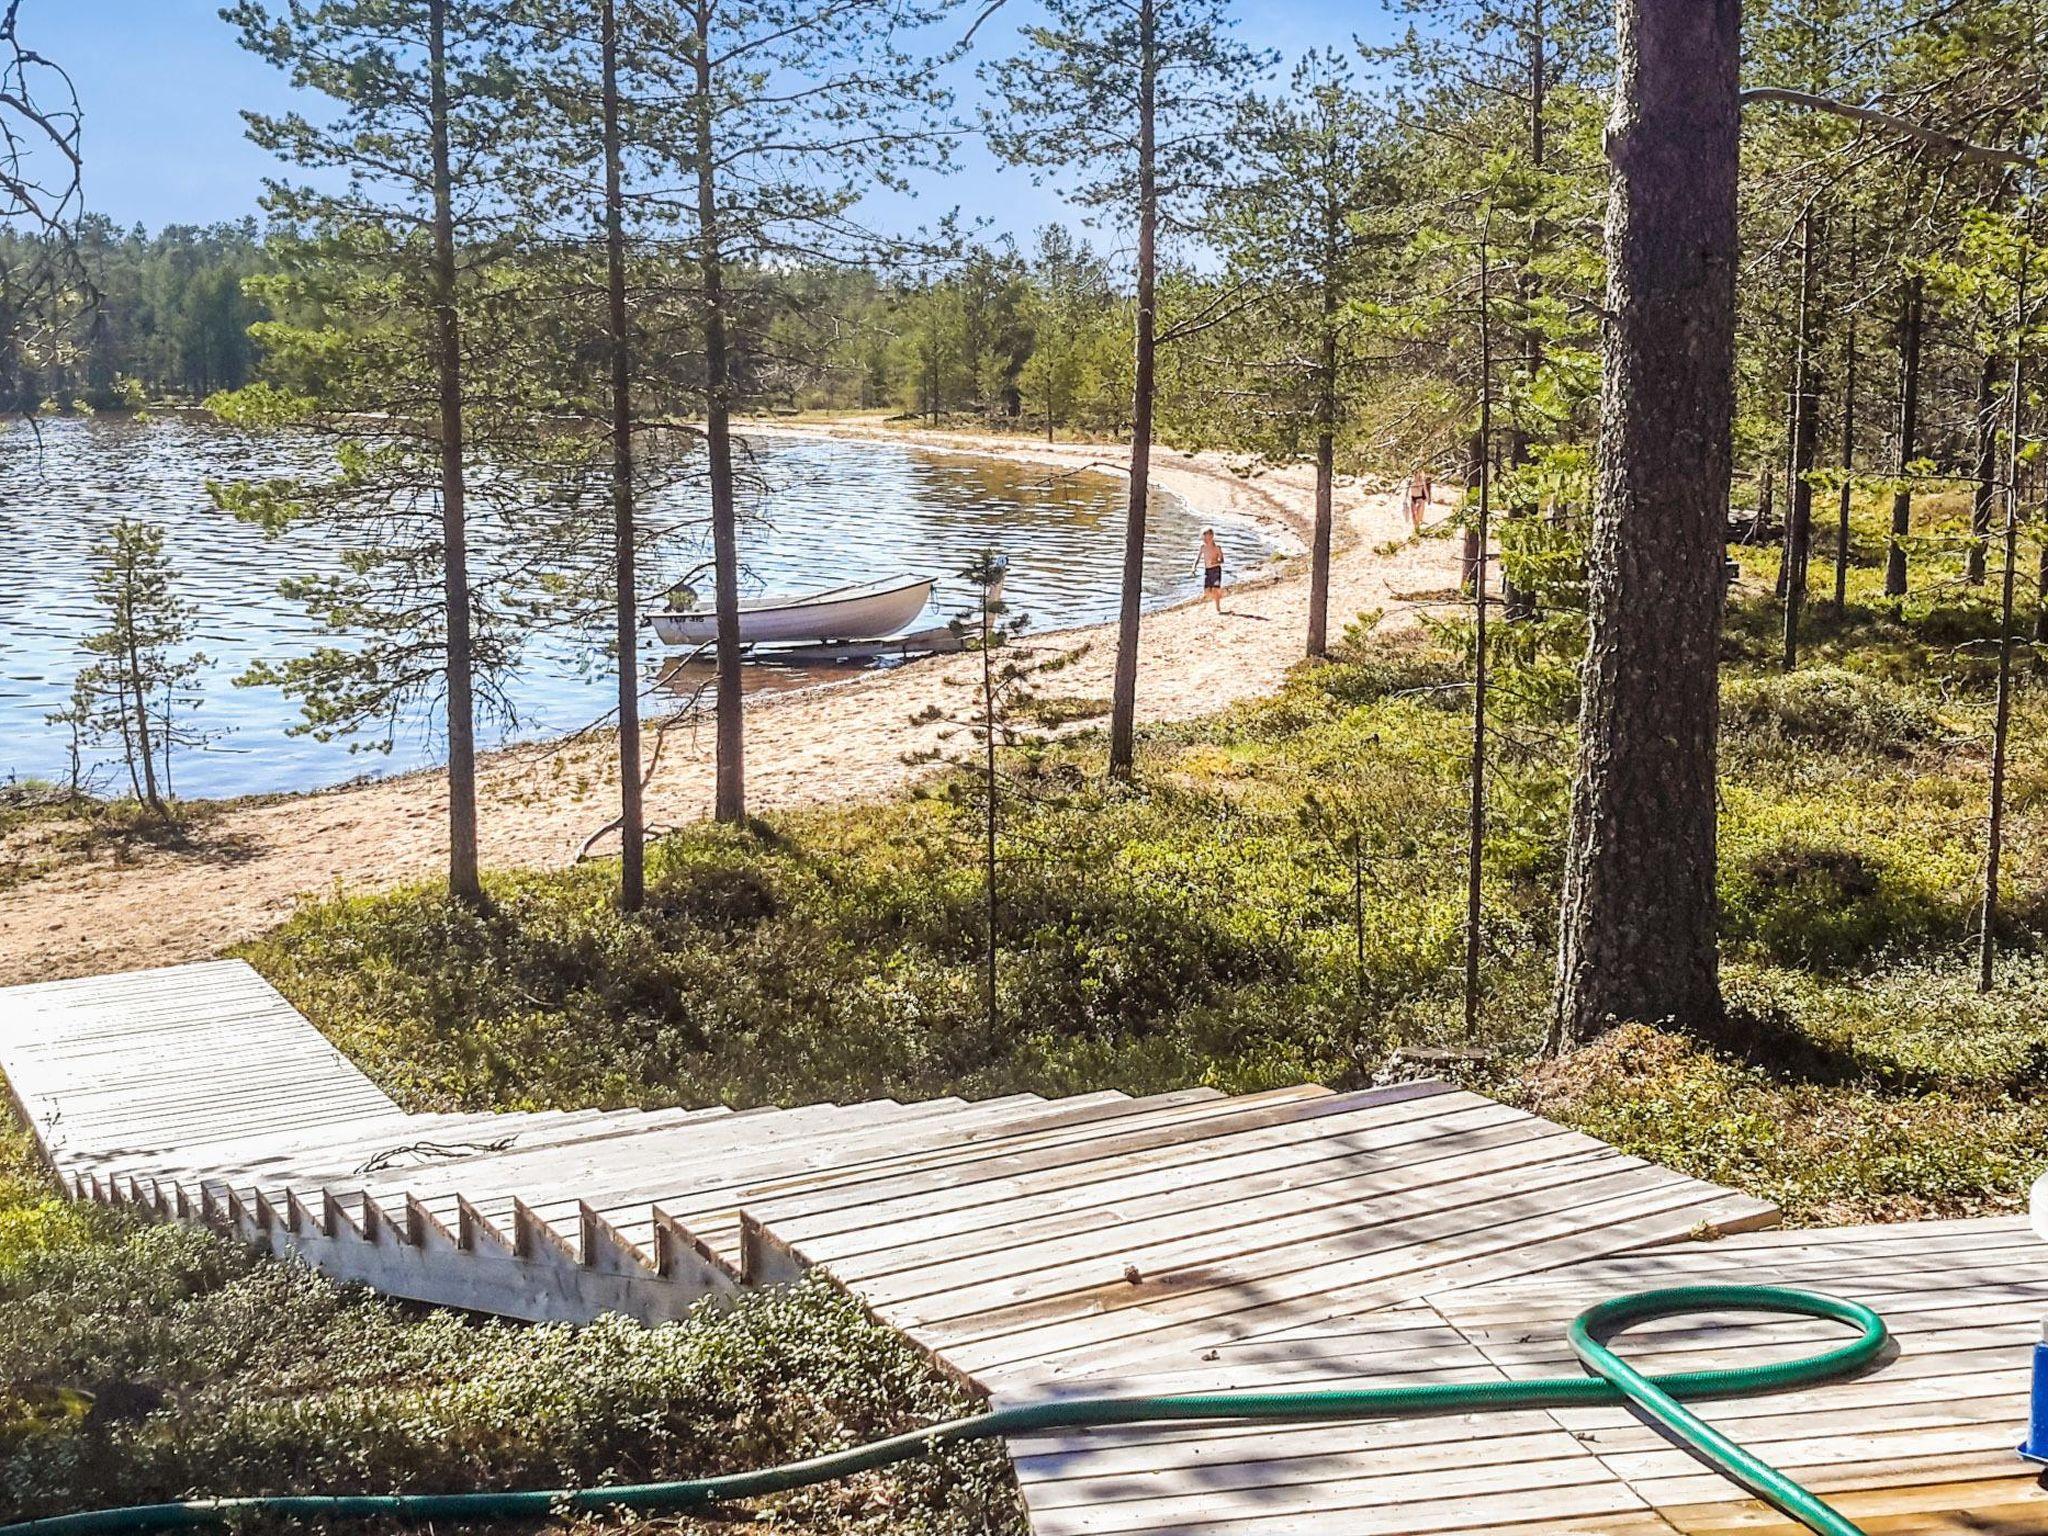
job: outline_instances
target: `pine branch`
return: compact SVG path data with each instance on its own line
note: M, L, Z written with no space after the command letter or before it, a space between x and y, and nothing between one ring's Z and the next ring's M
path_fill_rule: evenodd
M1962 158L1987 163L2039 168L2041 160L2014 150L1976 144L1870 106L1857 106L1813 93L1777 87L1745 88L1740 99L1746 105L1754 102L1777 103L1832 113L1855 121L1869 123L1945 148Z

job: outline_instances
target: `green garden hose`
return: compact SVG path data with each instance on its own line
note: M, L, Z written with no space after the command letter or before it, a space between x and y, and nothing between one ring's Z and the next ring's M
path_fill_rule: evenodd
M1797 1483L1743 1450L1687 1410L1679 1400L1753 1395L1802 1387L1845 1376L1869 1364L1886 1346L1889 1334L1880 1315L1860 1304L1791 1288L1704 1285L1670 1288L1620 1297L1592 1307L1571 1322L1568 1340L1590 1376L1399 1387L1078 1398L1006 1408L779 1467L686 1481L580 1489L371 1496L261 1496L158 1504L59 1516L0 1527L0 1536L97 1536L218 1526L255 1516L301 1519L470 1520L543 1517L569 1511L681 1512L721 1501L768 1495L838 1479L969 1441L1073 1428L1182 1420L1321 1421L1632 1403L1726 1476L1820 1536L1863 1536L1858 1527ZM1837 1321L1859 1330L1856 1338L1805 1358L1734 1368L1646 1377L1615 1354L1600 1337L1639 1322L1688 1313L1720 1311L1781 1313Z

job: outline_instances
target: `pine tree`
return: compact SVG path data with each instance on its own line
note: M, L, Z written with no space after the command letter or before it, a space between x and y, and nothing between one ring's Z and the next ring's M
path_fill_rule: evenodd
M1110 301L1107 272L1086 241L1078 240L1061 225L1048 225L1039 232L1031 264L1031 350L1019 374L1019 385L1029 412L1042 417L1047 442L1054 442L1057 424L1069 420L1080 389L1084 364L1083 345L1090 327L1099 321Z
M1222 283L1255 293L1257 302L1214 334L1221 346L1188 345L1201 359L1187 371L1207 381L1223 439L1274 464L1311 460L1316 474L1306 652L1312 658L1326 653L1335 469L1339 446L1351 435L1370 357L1386 325L1375 316L1405 244L1399 172L1387 125L1334 53L1312 53L1299 63L1284 94L1247 99L1233 132L1233 181L1217 196L1208 229L1227 266Z
M82 111L73 82L62 66L23 38L20 23L21 0L7 0L0 7L0 224L12 237L0 255L0 350L10 360L26 350L55 348L62 333L77 325L82 307L89 322L96 313L96 301L76 244L83 211ZM17 388L0 406L32 411L35 403Z
M181 716L197 705L192 686L208 661L203 654L184 651L196 631L196 610L176 592L177 572L166 555L162 529L124 518L90 550L94 600L106 626L83 639L82 646L94 659L75 679L70 706L49 719L70 726L80 747L118 742L133 796L160 819L169 820L171 760L175 748L201 745L207 737L182 722Z
M278 271L251 281L276 314L308 317L258 325L273 382L219 400L216 409L231 421L257 428L288 424L322 431L336 442L338 474L316 483L254 482L215 487L223 506L272 528L315 522L352 548L347 576L285 583L345 643L251 673L302 697L309 731L324 738L391 721L409 704L438 697L444 713L449 793L449 892L460 900L480 901L476 772L477 695L515 656L520 618L512 602L473 579L469 554L472 491L530 497L512 470L553 402L532 359L520 283L507 262L526 181L506 123L519 83L514 61L525 40L501 4L470 0L299 0L276 11L264 0L241 0L226 13L248 48L330 103L320 117L248 115L251 138L319 179L317 185L272 184L266 203L285 229L273 245Z
M1029 618L1011 611L1001 597L1006 562L998 552L989 549L958 574L980 594L974 611L950 622L973 664L971 706L962 712L935 705L913 719L915 725L942 725L939 747L905 755L912 765L947 763L957 771L941 791L974 814L978 827L979 861L983 887L982 980L985 1022L992 1035L999 1025L1000 912L1000 853L1006 803L1030 797L1045 798L1005 765L1004 755L1035 752L1046 744L1032 717L1039 680L1077 661L1082 651L1050 652L1022 643ZM964 737L970 751L948 757L947 744Z
M944 160L943 113L951 98L937 77L939 60L912 52L899 42L945 15L953 0L679 0L673 5L635 7L633 54L643 79L661 87L661 111L641 118L640 152L667 155L683 172L671 209L698 346L692 390L703 409L717 619L715 816L722 822L741 822L747 815L742 650L739 632L740 531L733 417L762 389L752 350L778 305L774 271L797 263L829 269L888 259L919 243L885 238L860 221L856 205L877 186L900 187L903 169Z
M1264 59L1228 36L1227 0L1135 0L1127 6L1105 7L1082 0L1046 0L1042 19L1022 28L1022 50L988 70L998 101L987 115L992 144L1007 160L1043 172L1077 173L1077 200L1134 228L1136 302L1129 486L1111 717L1110 773L1127 779L1134 768L1137 665L1143 597L1144 553L1154 421L1161 234L1178 228L1219 175L1231 105Z
M1617 1020L1718 1020L1716 765L1721 572L1732 453L1740 51L1739 0L1622 0L1617 8L1620 81L1609 138L1614 180L1609 218L1608 348L1599 439L1588 641L1562 910L1559 996L1551 1037L1553 1049L1587 1040Z

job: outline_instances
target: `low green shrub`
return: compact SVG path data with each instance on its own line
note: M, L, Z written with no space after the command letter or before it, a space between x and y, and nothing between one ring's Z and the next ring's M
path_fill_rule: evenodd
M2048 1131L2048 1103L1939 1092L1896 1094L1847 1084L1779 1083L1759 1068L1735 1063L1678 1036L1633 1024L1568 1057L1531 1068L1506 1090L1525 1104L1632 1153L1776 1202L1794 1225L1831 1225L2023 1209L2029 1180Z
M1933 703L1912 686L1834 666L1817 666L1797 672L1733 678L1722 690L1723 735L1740 745L1794 745L1834 757L1903 757L1943 737L1947 727Z
M1870 800L1831 794L1769 796L1752 790L1730 790L1725 798L1721 850L1723 938L1737 949L1786 965L1833 970L1954 946L1966 933L1978 894L1971 824L1954 815L1950 782L1929 780L1911 784L1891 781L1894 798Z
M24 1171L0 1202L0 1520L212 1494L446 1491L692 1477L791 1460L971 1411L973 1404L898 1337L868 1321L854 1302L819 1282L755 1294L655 1330L612 1317L586 1327L513 1325L394 1304L206 1233L58 1203ZM972 1447L772 1502L776 1528L836 1533L900 1531L931 1536L994 1536L1023 1530L1006 1464L995 1447ZM9 1127L0 1138L9 1165L29 1169L25 1137ZM724 1529L723 1520L681 1521L681 1530Z

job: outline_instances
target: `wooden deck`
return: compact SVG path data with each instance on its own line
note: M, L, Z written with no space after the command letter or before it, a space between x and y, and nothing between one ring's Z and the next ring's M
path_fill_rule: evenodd
M1621 1291L1709 1281L1798 1285L1866 1300L1889 1319L1897 1351L1859 1379L1818 1389L1703 1405L1703 1416L1833 1501L1872 1532L2048 1533L2048 1491L2013 1451L2023 1434L2031 1347L2048 1312L2048 1249L2016 1219L1758 1234L1577 1265L1562 1273L1439 1292L1384 1311L1218 1344L1197 1356L1140 1370L1110 1369L1064 1385L1067 1391L1223 1390L1259 1386L1514 1378L1574 1373L1564 1325L1586 1305ZM1038 1536L1113 1533L1343 1532L1345 1536L1492 1531L1534 1536L1796 1531L1618 1407L1335 1425L1128 1428L1043 1437L1012 1446ZM1669 1371L1795 1354L1831 1334L1829 1324L1732 1316L1674 1319L1624 1336L1629 1357Z
M224 963L0 991L0 1072L72 1193L215 1226L387 1293L525 1318L581 1320L614 1309L653 1323L679 1316L705 1296L821 1270L958 1376L1006 1403L1076 1392L1247 1388L1299 1382L1478 1379L1565 1370L1564 1319L1612 1290L1720 1277L1814 1285L1871 1299L1901 1335L1899 1356L1857 1383L1711 1409L1762 1451L1886 1529L2048 1532L2048 1501L2015 1458L2030 1343L2048 1306L2048 1248L2013 1221L1777 1235L1769 1205L1626 1156L1590 1137L1437 1082L1337 1095L1311 1085L1231 1098L1215 1092L807 1106L412 1116L396 1106L245 965ZM1037 1533L1166 1533L1701 1532L1774 1527L1758 1510L1620 1411L1311 1426L1130 1429L1036 1438L1013 1446ZM1723 1358L1736 1340L1810 1340L1809 1324L1749 1325L1739 1337L1672 1322L1629 1342L1672 1362Z

